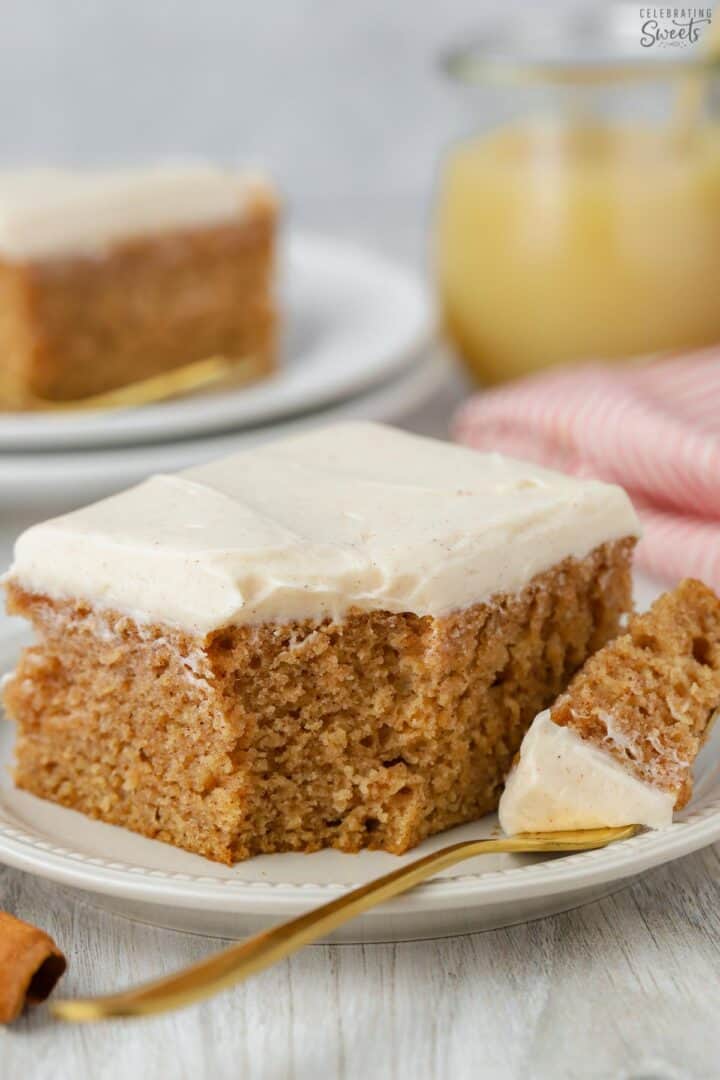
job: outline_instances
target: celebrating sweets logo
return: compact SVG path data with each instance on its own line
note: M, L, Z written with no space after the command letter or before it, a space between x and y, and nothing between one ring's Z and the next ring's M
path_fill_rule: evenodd
M646 7L640 9L641 28L640 45L646 48L657 47L661 48L690 46L698 42L704 30L712 23L712 8L678 7Z

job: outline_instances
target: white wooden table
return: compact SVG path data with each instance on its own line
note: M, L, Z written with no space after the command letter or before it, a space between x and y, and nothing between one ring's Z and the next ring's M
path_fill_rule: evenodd
M87 1078L102 1080L199 1078L256 1080L324 1080L330 1078L421 1080L460 1078L591 1078L659 1080L716 1079L720 1060L720 857L715 848L653 873L608 899L570 913L515 928L436 942L367 946L315 947L211 1001L167 1017L78 1028L50 1023L40 1011L0 1034L0 1074L4 1079ZM63 990L70 993L101 991L163 973L202 957L220 943L130 923L78 903L65 891L15 872L0 870L0 905L44 925L72 955Z
M0 1034L0 1080L45 1080L47 1076L85 1080L173 1080L177 1078L313 1080L332 1078L417 1080L479 1078L711 1080L720 1076L720 850L718 846L655 872L608 899L567 914L511 929L435 942L366 946L315 947L212 1001L166 1017L74 1028L51 1022L41 1009ZM156 929L111 916L75 899L71 892L15 871L0 868L0 907L47 928L69 955L70 967L62 988L69 995L107 991L169 972L202 957L223 944L218 941ZM415 429L441 435L459 389L449 384L447 394L407 422ZM14 529L7 512L0 533L0 556Z

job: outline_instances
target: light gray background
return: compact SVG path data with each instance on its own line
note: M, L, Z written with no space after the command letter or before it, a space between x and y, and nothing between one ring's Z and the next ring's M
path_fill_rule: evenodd
M437 57L444 48L470 37L488 21L510 11L518 33L544 32L552 21L547 10L602 8L601 0L549 5L543 0L166 0L4 0L0 5L0 164L134 161L162 156L209 155L230 163L253 160L274 175L287 201L288 214L304 224L335 226L334 231L383 237L385 220L392 218L396 234L390 241L417 260L423 253L417 243L431 200L439 154L456 133L467 128L469 115L465 97L438 71ZM488 92L471 106L480 117L492 112L497 100ZM378 202L386 212L379 227Z
M0 1035L0 1078L99 1080L202 1078L461 1080L468 1078L712 1080L720 1074L720 864L716 847L644 877L640 883L605 901L537 924L444 942L311 950L205 1005L165 1018L93 1028L60 1027L45 1021L41 1010ZM464 121L455 96L433 70L437 49L480 23L487 10L511 10L530 33L547 18L547 4L438 0L297 0L293 2L117 0L20 0L0 3L0 162L112 161L191 153L265 162L287 195L290 214L305 224L361 238L411 260L423 260L437 154ZM48 883L0 867L0 906L43 925L68 949L72 961L64 992L77 994L107 990L168 972L208 953L218 943L136 925L91 909ZM448 418L441 408L412 426L439 430Z
M161 154L204 153L230 161L254 158L265 162L285 190L297 199L386 196L415 199L426 195L436 156L454 118L456 101L434 69L437 49L461 36L494 6L477 0L332 2L328 0L205 0L139 2L135 0L31 0L3 4L0 34L0 121L2 157L7 161L47 159L81 161L130 159Z

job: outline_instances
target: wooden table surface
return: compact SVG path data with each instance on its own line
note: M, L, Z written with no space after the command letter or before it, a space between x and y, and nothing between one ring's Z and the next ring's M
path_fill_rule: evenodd
M330 1078L421 1080L460 1078L634 1078L638 1080L712 1079L720 1074L720 849L712 848L654 872L607 899L566 914L509 929L439 941L391 945L314 947L214 1000L169 1016L83 1027L54 1024L41 1009L0 1034L0 1074L4 1080L85 1077L101 1080L199 1078L256 1080L324 1080ZM100 992L164 973L203 957L220 943L132 923L75 901L69 892L15 871L0 869L0 906L46 927L69 952L72 961L62 989L69 994Z

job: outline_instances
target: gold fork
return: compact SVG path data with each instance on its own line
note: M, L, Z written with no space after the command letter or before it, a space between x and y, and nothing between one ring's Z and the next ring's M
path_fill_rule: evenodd
M258 377L263 372L259 359L252 355L240 358L229 358L221 356L212 356L183 365L113 389L80 399L57 401L14 393L7 379L4 380L0 371L0 395L12 403L10 407L42 411L65 412L79 410L126 408L151 404L213 387L225 383L234 389Z
M177 973L117 994L93 998L57 1000L49 1005L53 1015L66 1021L89 1022L114 1017L125 1017L155 1014L186 1006L206 998L268 967L369 909L405 891L441 871L469 858L488 853L541 853L591 850L632 836L639 827L631 825L623 827L550 833L523 834L514 837L460 842L441 849L352 890L321 906L207 958Z

